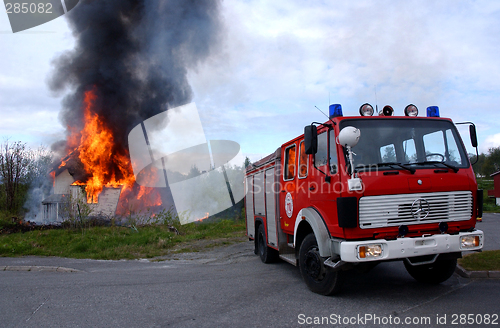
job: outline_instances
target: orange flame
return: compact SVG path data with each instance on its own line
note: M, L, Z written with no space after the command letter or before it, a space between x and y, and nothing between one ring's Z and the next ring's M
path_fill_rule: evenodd
M130 162L127 156L116 151L112 132L93 110L97 96L94 90L85 92L84 103L84 129L80 132L73 128L69 128L70 132L68 139L68 146L73 147L77 146L80 161L83 165L84 169L90 176L86 182L87 203L97 203L99 194L101 193L104 187L112 187L117 188L121 186L130 187L135 182L135 178L132 172Z
M126 216L124 215L137 214L153 209L158 206L162 206L162 200L161 195L158 191L157 188L147 187L135 185L134 188L130 188L126 190L122 190L118 204L116 214Z
M96 112L97 93L95 88L84 93L84 125L83 129L76 127L68 127L69 134L67 138L68 157L63 160L59 168L64 167L71 158L77 155L88 177L84 180L76 181L71 185L85 185L85 189L88 203L98 203L98 198L105 187L122 188L116 212L119 215L126 215L162 205L162 197L157 188L146 187L135 184L135 179L127 150L115 143L112 131L107 124ZM154 169L142 180L149 181L153 186L157 183L161 173Z
M209 212L206 212L205 216L197 220L198 221L200 222L206 219L208 219L209 215Z
M137 194L137 199L143 201L143 205L146 206L160 206L162 203L161 199L161 195L153 188L143 187L145 186L140 186L140 190L138 196Z

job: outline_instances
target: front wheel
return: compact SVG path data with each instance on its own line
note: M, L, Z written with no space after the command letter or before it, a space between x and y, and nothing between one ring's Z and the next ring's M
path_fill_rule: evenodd
M299 252L299 265L301 274L305 282L311 291L323 295L333 295L339 291L342 283L342 271L333 271L333 269L324 265L324 259L320 256L317 242L313 233L311 233L305 237L301 245Z
M456 259L438 259L434 263L430 264L421 265L413 266L406 260L404 262L405 267L409 274L416 280L420 282L432 284L438 284L445 281L450 278L453 274L455 270L457 263Z

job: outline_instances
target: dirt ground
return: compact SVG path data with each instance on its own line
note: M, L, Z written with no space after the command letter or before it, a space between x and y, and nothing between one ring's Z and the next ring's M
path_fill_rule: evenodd
M254 251L254 242L248 240L248 237L244 236L236 236L238 237L223 238L204 240L198 240L182 243L177 245L171 250L170 254L150 259L150 261L193 261L207 263L218 263L237 262L251 256L255 256Z

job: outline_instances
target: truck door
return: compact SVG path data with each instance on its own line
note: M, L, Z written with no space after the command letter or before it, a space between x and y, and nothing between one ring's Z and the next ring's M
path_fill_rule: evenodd
M246 205L245 209L246 215L247 231L247 235L252 238L256 237L255 236L255 228L254 205L254 199L253 195L254 191L253 184L253 175L251 175L246 177L246 192L245 205Z
M275 180L275 168L271 167L265 171L265 192L266 214L267 232L268 244L274 247L278 247L277 233L276 224L276 187L274 182Z
M338 162L337 149L335 139L335 133L333 129L329 130L326 129L318 133L318 148L316 154L309 156L308 183L308 188L301 188L307 191L310 204L319 211L323 218L334 218L337 214L336 198L340 196L342 187L338 170ZM331 232L334 225L338 230L338 225L337 220L326 220L326 223ZM328 175L330 182L326 181Z
M293 234L295 221L296 216L298 212L297 207L295 203L296 199L296 187L297 175L296 168L297 158L296 160L297 147L296 143L292 143L284 148L282 158L283 158L280 179L280 215L280 219L281 229L286 233Z

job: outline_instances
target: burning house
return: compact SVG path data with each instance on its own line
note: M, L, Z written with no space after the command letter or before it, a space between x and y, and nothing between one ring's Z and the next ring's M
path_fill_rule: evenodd
M92 217L107 218L115 217L121 191L121 187L117 188L113 187L104 187L96 203L92 199L88 202L85 187L80 181L75 181L73 176L69 172L68 168L64 168L54 171L54 193L46 198L42 202L42 220L45 222L61 222L65 220L70 219L76 206L87 203L88 215Z
M66 129L66 138L51 146L60 156L53 173L53 193L42 201L44 221L59 221L65 218L65 207L77 198L84 197L93 214L103 216L125 216L147 209L169 209L173 204L169 187L153 188L139 186L135 181L128 151L127 137L131 129L150 117L174 107L190 102L193 95L187 79L187 72L208 57L218 43L221 26L219 19L219 1L166 1L124 0L84 1L66 15L76 41L74 49L61 55L53 61L54 70L49 82L51 89L56 92L68 92L64 98L60 118Z
M49 196L42 201L42 207L41 216L43 222L61 222L66 218L64 214L66 205L68 201L69 195L69 187L74 181L73 177L72 177L67 169L65 169L58 173L57 175L55 170L51 172L54 179L53 189L54 193Z

